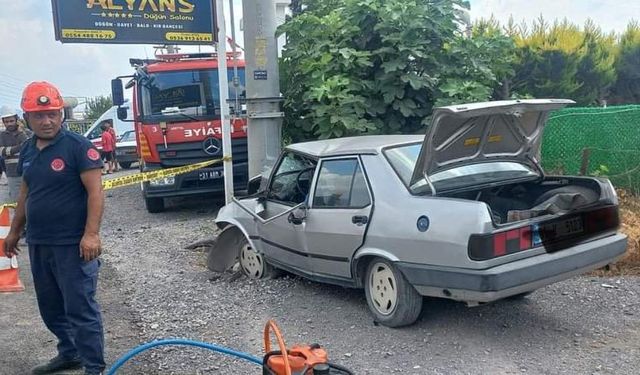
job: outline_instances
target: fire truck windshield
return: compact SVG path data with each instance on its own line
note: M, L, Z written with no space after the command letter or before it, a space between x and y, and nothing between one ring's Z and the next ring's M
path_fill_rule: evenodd
M218 70L210 69L206 70L174 71L151 73L140 86L140 98L143 123L156 123L160 121L182 121L186 118L202 120L220 118L220 112ZM244 97L244 68L239 68L238 72L239 84L237 88L233 84L234 73L232 69L228 69L229 99L233 101L236 97L236 93L240 97Z

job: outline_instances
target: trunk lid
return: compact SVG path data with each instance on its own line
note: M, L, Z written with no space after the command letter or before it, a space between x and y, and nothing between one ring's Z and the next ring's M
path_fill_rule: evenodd
M435 108L432 121L427 131L410 183L411 187L431 184L429 177L439 172L460 166L497 161L511 161L539 169L539 159L543 128L551 111L557 110L575 102L565 99L533 99L525 100L498 101L458 105Z

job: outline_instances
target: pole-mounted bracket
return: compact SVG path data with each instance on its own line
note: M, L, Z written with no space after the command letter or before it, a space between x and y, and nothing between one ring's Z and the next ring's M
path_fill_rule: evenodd
M258 113L254 112L249 114L248 113L248 117L254 119L260 119L279 118L283 118L284 116L284 112L268 112Z

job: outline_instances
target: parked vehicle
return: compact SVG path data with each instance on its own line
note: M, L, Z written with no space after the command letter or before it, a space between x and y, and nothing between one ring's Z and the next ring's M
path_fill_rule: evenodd
M573 102L568 100L520 100L458 105L436 109L426 135L363 136L293 144L286 147L262 191L224 206L217 215L216 224L223 229L208 258L209 267L220 272L238 261L244 273L251 278L271 277L281 269L317 281L364 289L370 310L377 321L391 327L411 324L418 318L423 306L423 295L463 301L472 306L505 298L519 298L541 287L603 266L614 261L626 251L627 237L619 232L618 198L608 179L578 176L552 176L544 174L539 159L543 129L550 112Z
M132 113L128 102L121 107L126 110L127 116L123 119L119 119L117 115L118 106L113 106L102 114L87 130L84 134L100 151L102 148L101 134L102 135L101 125L109 121L113 124L117 139L127 132L134 130L134 125L132 121Z
M139 158L137 152L137 147L135 131L131 130L126 132L119 137L116 144L116 158L118 162L122 168L129 169L133 163L138 162Z
M192 164L223 157L222 148L217 59L216 53L160 54L153 60L130 59L135 71L133 78L126 86L133 88L133 101L132 106L141 171L143 172ZM222 163L196 171L143 183L142 192L147 210L152 213L164 211L164 199L169 197L199 194L224 194L223 168ZM248 163L246 131L246 121L239 99L244 96L245 73L244 61L229 54L227 63L232 119L231 124L234 179L234 190L245 190L248 182ZM123 83L119 78L112 81L114 104L123 101Z

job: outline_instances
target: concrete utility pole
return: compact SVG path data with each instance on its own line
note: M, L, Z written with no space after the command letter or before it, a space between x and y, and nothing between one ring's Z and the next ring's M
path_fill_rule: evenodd
M277 25L276 18L276 8L274 0L243 0L243 12L246 86L248 125L248 141L249 177L251 178L261 174L265 166L275 163L281 150L282 130L282 120L283 114L280 110L281 97L280 96L277 45L275 34Z

